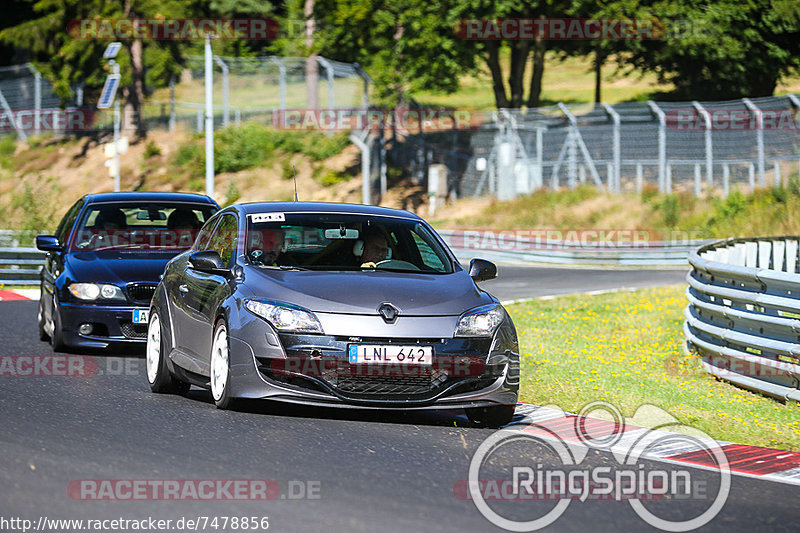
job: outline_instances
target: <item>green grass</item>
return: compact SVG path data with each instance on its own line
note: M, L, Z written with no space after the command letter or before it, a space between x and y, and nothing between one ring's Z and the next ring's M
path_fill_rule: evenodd
M583 406L593 401L606 401L619 407L625 416L630 417L642 405L651 404L667 411L683 424L704 431L715 439L753 445L800 451L800 405L792 402L785 404L715 379L701 369L699 357L685 353L682 329L682 311L686 304L683 285L592 296L573 296L509 305L508 310L516 325L520 341L522 373L520 400L538 405L554 404L569 412L579 412Z
M561 59L551 52L546 55L541 97L541 105L551 105L558 102L573 103L594 103L594 74L591 57L572 57ZM461 77L459 90L451 95L434 92L418 92L413 97L423 104L446 107L473 109L491 109L496 107L488 68L484 66L478 75ZM616 65L609 63L603 69L601 95L604 102L611 103L646 100L654 94L671 90L673 86L660 84L653 74L641 75L637 73L628 74L618 71ZM529 88L532 64L529 59L524 79L525 95ZM508 72L508 53L500 57L505 79Z

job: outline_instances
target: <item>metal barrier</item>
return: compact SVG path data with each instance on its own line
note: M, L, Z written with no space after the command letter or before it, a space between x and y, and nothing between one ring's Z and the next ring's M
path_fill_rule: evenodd
M16 248L4 247L0 249L0 285L38 285L41 268L43 266L45 254L34 248Z
M702 246L690 254L689 259L692 269L687 276L688 285L686 293L689 303L685 310L684 332L687 339L687 346L701 356L706 369L713 375L744 387L781 399L800 401L800 279L798 255L800 236L725 240Z
M501 231L491 234L488 239L480 236L488 232L475 232L460 230L436 230L461 260L479 256L488 260L521 263L539 263L577 265L654 266L685 266L689 254L700 245L710 241L707 240L663 241L631 241L623 243L593 242L581 243L568 240L535 239L516 236L503 240Z

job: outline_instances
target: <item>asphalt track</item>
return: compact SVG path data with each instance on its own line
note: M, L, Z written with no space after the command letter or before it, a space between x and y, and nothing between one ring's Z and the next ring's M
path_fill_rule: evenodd
M453 488L466 479L472 454L493 431L472 427L461 414L431 411L402 413L306 408L251 401L228 413L216 410L207 392L193 389L187 397L150 394L140 353L92 354L99 371L88 377L0 377L0 519L23 518L36 522L40 517L68 519L168 519L217 517L219 526L224 517L269 517L269 531L487 531L497 529L479 513L472 501L459 498ZM84 501L67 492L71 482L84 479L105 480L267 479L276 481L281 493L270 501ZM683 272L574 270L551 268L501 267L501 278L485 285L503 300L554 294L682 282ZM716 531L797 531L800 487L734 476L729 497L721 511L703 530ZM573 502L549 530L584 531L653 530L625 501ZM48 345L36 339L36 302L0 302L0 355L53 355ZM512 463L558 467L555 456L543 448L500 452L487 464L486 479L507 471ZM672 520L690 519L710 506L700 493L690 500L663 499L650 505L659 515ZM542 515L541 503L502 502L495 507L507 517L526 521ZM619 468L612 455L591 450L581 466ZM712 489L719 477L713 472L689 468L693 480ZM313 498L293 499L302 483L314 490ZM669 472L677 467L659 465Z

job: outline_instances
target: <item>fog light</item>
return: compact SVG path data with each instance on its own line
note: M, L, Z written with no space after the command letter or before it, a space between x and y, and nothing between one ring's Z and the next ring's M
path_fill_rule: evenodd
M79 326L79 333L83 335L88 335L92 333L93 329L93 325L89 323L84 323Z

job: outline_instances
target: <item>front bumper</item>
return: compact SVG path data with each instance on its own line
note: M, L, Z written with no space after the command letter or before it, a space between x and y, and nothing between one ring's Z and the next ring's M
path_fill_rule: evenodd
M69 302L58 304L64 341L69 346L89 348L107 348L113 344L136 345L142 345L146 344L147 324L133 324L133 313L135 309L146 310L148 306L117 305L113 306L93 305ZM79 332L79 326L86 323L92 324L93 330L91 334L84 335Z
M231 365L232 392L236 397L268 399L308 405L390 409L466 408L516 404L519 384L519 358L515 336L499 333L493 338L410 339L406 338L359 338L358 344L419 344L433 347L433 364L429 366L397 365L350 365L347 346L354 341L347 337L312 335L278 335L268 332L266 343L257 345L238 338L231 338L232 359L242 363Z

